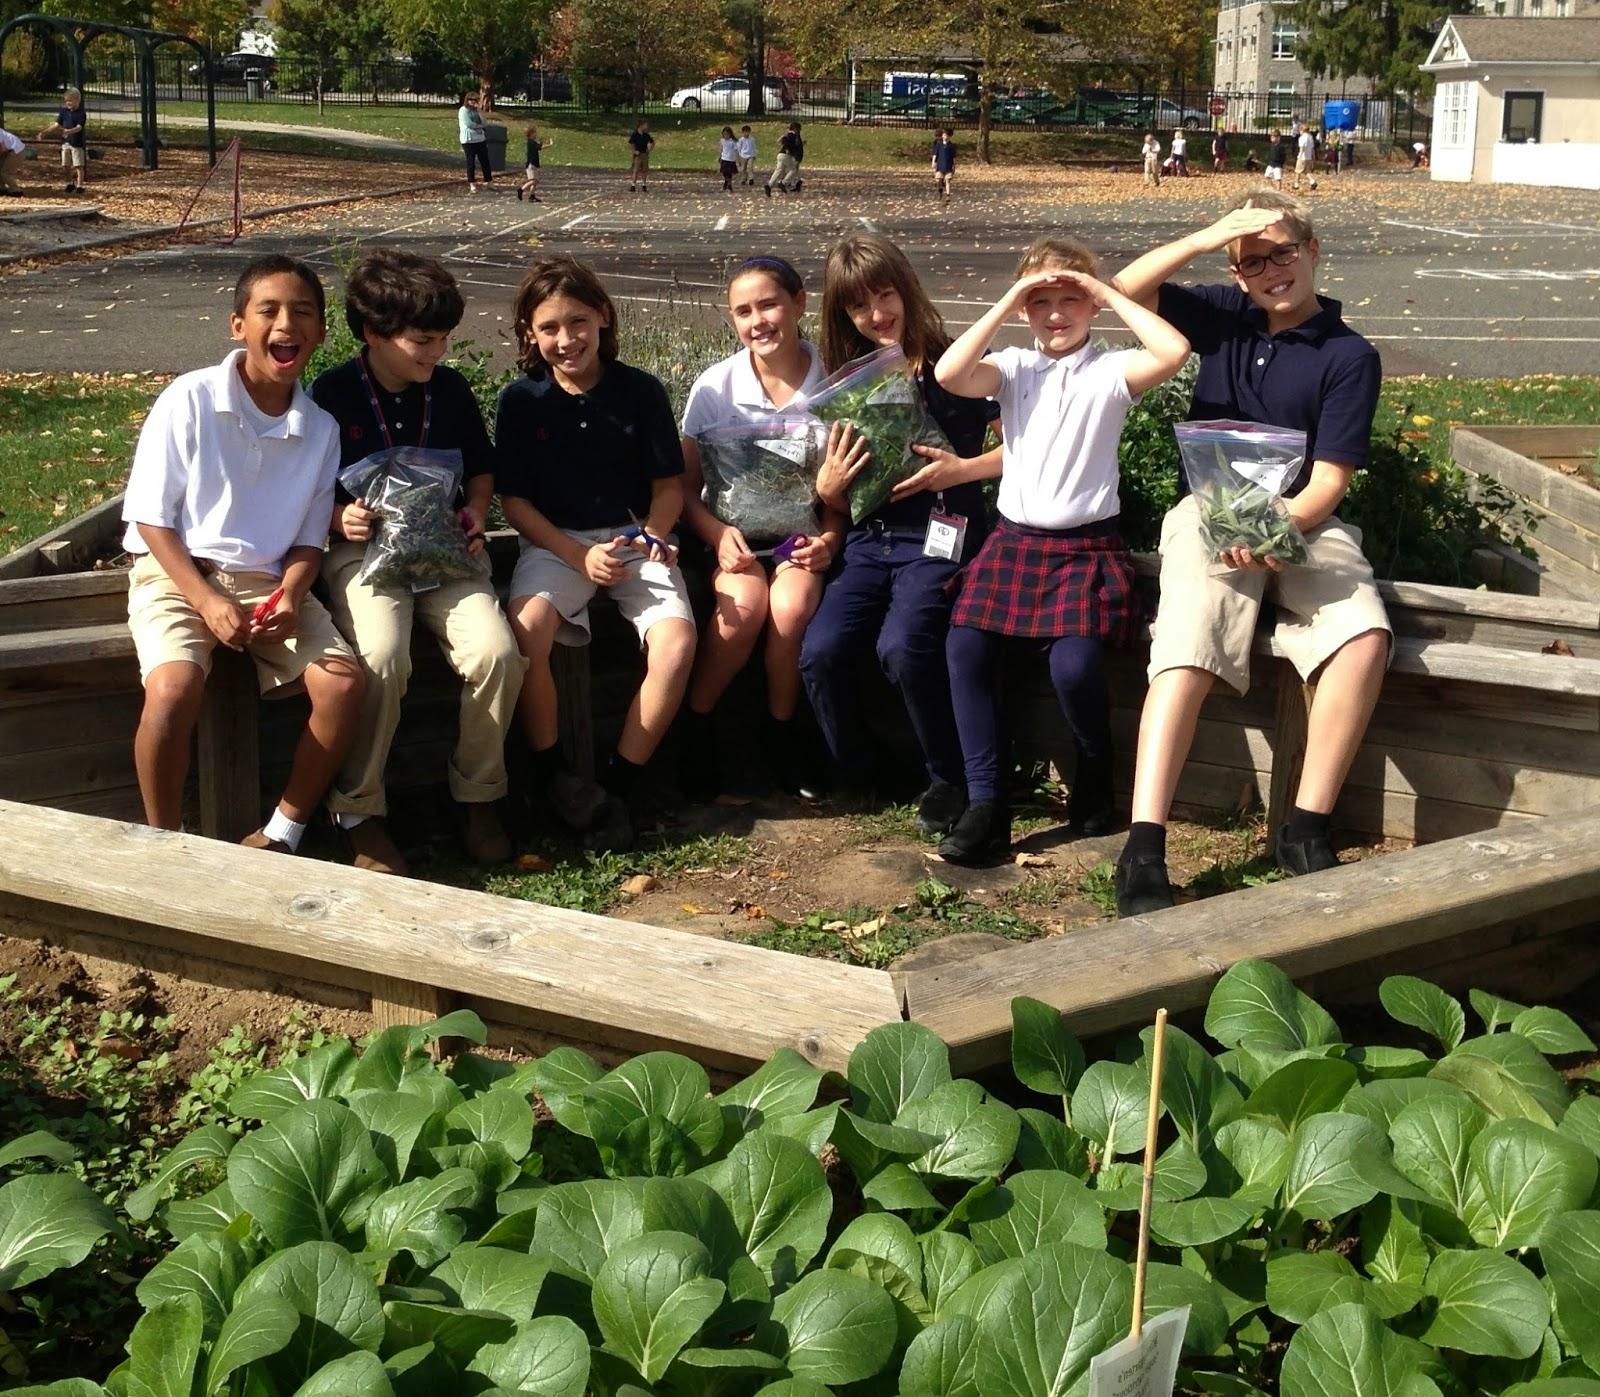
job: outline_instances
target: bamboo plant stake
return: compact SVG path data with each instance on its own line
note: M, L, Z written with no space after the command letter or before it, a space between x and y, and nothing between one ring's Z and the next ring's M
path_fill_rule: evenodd
M1151 1052L1151 1078L1143 1169L1130 1336L1136 1343L1142 1334L1149 1246L1150 1222L1164 1063L1164 1042L1168 1014L1166 1008L1159 1008L1156 1015Z

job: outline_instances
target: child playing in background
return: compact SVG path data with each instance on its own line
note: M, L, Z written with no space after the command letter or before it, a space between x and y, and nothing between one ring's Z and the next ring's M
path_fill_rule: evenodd
M323 558L340 455L337 424L298 386L301 372L324 335L324 291L315 273L303 263L271 254L250 262L236 284L230 321L231 337L243 345L216 366L183 374L161 393L141 429L124 498L125 548L136 558L129 576L128 616L145 693L133 750L147 823L158 828L179 829L191 746L216 645L251 654L262 694L275 697L304 690L311 707L284 790L267 824L241 841L249 848L293 853L356 735L364 690L362 673L326 610L309 592Z
M737 144L737 155L742 183L747 187L755 185L754 168L757 157L757 143L750 124L743 124Z
M1078 835L1104 834L1115 824L1110 713L1102 652L1131 638L1139 619L1132 560L1119 532L1118 443L1126 413L1141 394L1175 376L1188 356L1189 342L1163 319L1098 280L1094 254L1075 240L1042 236L1023 255L1015 285L946 351L935 369L940 386L967 397L997 397L1006 426L997 527L962 578L946 649L954 708L965 764L968 807L938 850L951 863L977 863L1005 854L1011 822L1005 786L1009 765L1002 733L1002 653L1008 638L1028 642L1047 651L1051 679L1078 750L1067 817ZM1091 323L1100 308L1109 307L1139 340L1143 348L1115 351L1089 343ZM986 352L1007 320L1020 311L1034 336L1034 347Z
M524 181L517 191L519 201L525 198L537 202L542 202L537 192L540 176L542 151L552 145L553 141L539 139L537 125L531 124L525 128L526 146L526 155L524 173Z
M738 170L738 143L730 126L724 126L721 131L719 142L719 169L723 182L722 188L726 192L732 192L734 177Z
M1227 164L1229 157L1229 150L1227 136L1223 130L1219 128L1214 133L1211 144L1213 163L1213 174L1220 174L1226 172Z
M779 141L779 151L773 171L765 186L766 196L770 198L774 186L789 193L792 188L796 193L801 189L800 165L803 158L804 149L800 122L791 122Z
M948 200L956 161L956 150L950 128L941 128L937 134L932 151L931 165L935 178L935 188L942 199Z
M649 131L648 119L640 118L627 138L630 149L630 193L639 188L648 194L649 161L651 150L656 141Z
M44 140L56 134L62 138L61 165L66 172L65 193L72 194L85 192L87 159L86 138L86 118L80 89L70 86L64 90L63 105L58 111L54 123L40 131L39 139Z
M1161 177L1161 147L1153 132L1145 134L1141 150L1143 165L1143 177L1145 185L1159 188Z
M1274 129L1270 134L1271 145L1263 173L1266 180L1276 188L1281 189L1285 168L1291 157L1292 141L1278 129Z
M1186 156L1187 148L1187 139L1185 131L1181 127L1174 130L1170 146L1170 153L1173 164L1174 175L1185 178L1189 173Z
M529 666L518 706L532 752L533 780L564 824L589 834L592 848L627 849L634 841L629 805L643 770L672 721L687 685L695 649L695 622L670 536L682 511L684 461L666 390L657 378L618 360L617 318L611 298L592 270L567 255L535 260L521 283L513 306L522 377L501 392L495 420L500 463L499 489L507 519L523 538L507 604L513 630ZM558 746L557 690L550 662L553 644L584 645L589 641L588 603L603 586L638 635L645 657L644 678L628 709L619 742L603 774L604 793L564 768Z

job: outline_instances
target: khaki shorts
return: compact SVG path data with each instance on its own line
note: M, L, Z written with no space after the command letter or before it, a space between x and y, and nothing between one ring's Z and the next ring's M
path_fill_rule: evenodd
M508 593L513 614L523 599L537 596L549 602L563 619L555 639L568 646L586 646L590 639L588 604L600 587L585 574L575 570L553 553L524 540ZM642 644L651 628L662 620L681 619L694 626L694 617L679 567L647 559L642 553L630 550L624 579L606 589L622 616L632 624ZM617 528L566 531L568 536L588 546L613 539L621 530Z
M1219 569L1201 534L1197 501L1190 495L1167 513L1161 530L1161 598L1153 627L1149 677L1174 668L1197 668L1214 674L1241 695L1247 692L1256 621L1263 598L1273 600L1279 612L1274 637L1303 679L1310 680L1319 668L1349 641L1372 630L1393 634L1370 566L1361 549L1361 531L1332 516L1307 535L1309 563L1274 573Z
M1311 168L1312 162L1312 158L1304 155L1298 155L1296 159L1295 170L1296 175L1308 172Z
M63 144L61 148L61 164L63 168L72 169L81 169L86 167L86 148L67 144Z
M154 558L147 554L138 558L129 576L129 621L143 681L160 664L183 661L196 665L203 674L209 674L212 653L220 642ZM339 635L327 610L309 595L300 602L297 632L285 641L252 643L247 649L255 663L261 693L268 696L298 683L309 666L336 656L355 661L351 650ZM207 579L209 585L248 611L271 595L281 580L268 572L216 572Z

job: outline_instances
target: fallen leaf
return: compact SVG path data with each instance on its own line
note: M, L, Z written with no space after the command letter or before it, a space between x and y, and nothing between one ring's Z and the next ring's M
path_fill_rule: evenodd
M765 919L766 915L764 907L759 904L752 904L744 905L744 914L747 919L752 920L760 920Z
M833 920L823 924L822 930L833 933L843 933L850 929L848 922L841 920Z
M1574 653L1569 644L1562 639L1558 638L1553 640L1547 645L1543 647L1541 653L1553 655L1572 657Z
M654 876L646 874L638 874L627 879L619 886L619 892L623 897L634 898L654 890L658 885L658 881Z
M1019 852L1014 857L1014 863L1018 866L1026 868L1042 868L1053 867L1053 861L1045 856L1028 852Z
M706 915L708 910L692 903L684 903L680 905L680 911L689 916L697 916Z
M844 933L848 939L860 939L879 934L884 924L883 918L878 917L857 924Z
M542 856L534 853L528 853L518 857L515 862L515 866L519 872L533 873L548 871L551 867L550 862Z

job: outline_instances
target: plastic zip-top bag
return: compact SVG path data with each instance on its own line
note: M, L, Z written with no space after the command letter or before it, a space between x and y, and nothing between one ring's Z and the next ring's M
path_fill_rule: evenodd
M748 542L759 545L817 532L816 478L826 443L826 428L815 421L797 417L775 417L709 429L695 438L700 449L707 508L720 520L739 529Z
M846 420L867 440L871 458L848 487L852 523L859 523L887 503L894 487L920 470L928 461L911 449L917 444L952 450L951 442L923 404L921 394L902 349L895 344L844 365L793 407L810 413L828 424Z
M1260 561L1269 558L1288 564L1306 564L1308 556L1305 538L1288 513L1283 501L1284 492L1296 481L1305 459L1306 435L1301 431L1228 420L1182 422L1174 425L1185 477L1198 503L1202 535L1216 557L1233 548L1244 548Z
M460 451L400 445L376 452L340 472L339 483L378 516L356 581L377 588L400 588L418 592L478 575L478 565L469 553L467 536L455 504L461 485L463 463Z

